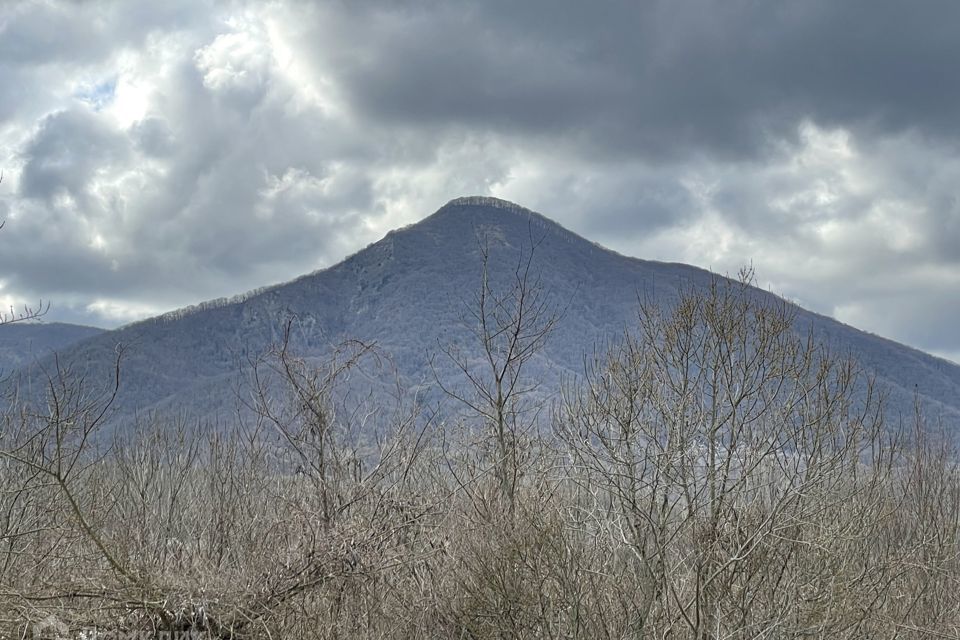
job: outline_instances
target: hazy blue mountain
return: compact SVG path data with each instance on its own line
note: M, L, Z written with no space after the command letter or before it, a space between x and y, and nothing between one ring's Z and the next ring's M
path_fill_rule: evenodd
M302 355L320 360L337 341L347 337L376 342L393 360L408 386L432 382L430 358L441 344L473 345L460 319L463 306L479 288L482 242L488 245L494 278L510 276L520 253L537 242L534 263L556 305L565 309L563 319L533 370L549 392L564 373L581 371L583 355L597 344L619 335L636 318L638 293L669 304L681 286L705 286L716 276L696 267L628 258L588 241L536 213L501 200L474 197L454 200L423 221L396 231L331 268L230 300L215 301L102 333L61 349L61 360L73 362L92 379L109 379L117 344L124 345L122 410L167 409L227 417L235 406L236 364L279 340L285 318L294 313L297 319L294 348ZM960 366L807 311L798 310L798 322L837 349L857 356L890 392L890 413L910 412L917 389L929 414L940 415L947 424L960 426ZM444 376L450 371L442 358L437 360Z
M0 326L0 371L6 373L40 358L48 357L52 352L62 350L77 342L104 333L103 329L86 326L63 323L27 322L17 322Z

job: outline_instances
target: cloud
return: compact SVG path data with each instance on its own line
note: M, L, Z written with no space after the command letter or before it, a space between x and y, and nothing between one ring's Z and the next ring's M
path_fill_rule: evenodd
M960 340L948 322L960 293L960 206L958 202L960 85L951 81L960 43L954 34L960 6L941 0L905 4L862 0L789 4L707 0L467 2L460 0L309 2L299 0L141 3L52 1L15 3L0 19L0 158L5 176L0 188L2 297L9 301L52 300L52 317L107 325L284 280L334 262L396 227L416 221L455 196L477 193L502 196L546 213L585 236L630 255L691 263L729 273L752 260L764 284L821 312L942 354L960 354Z
M85 206L90 206L88 199L93 195L91 182L97 171L128 164L122 137L93 113L83 108L52 113L41 121L37 130L21 152L24 163L20 175L20 195L25 198L41 198L49 203L60 196L81 202Z
M794 5L689 0L637 3L610 1L594 7L567 1L533 0L521 4L501 2L352 3L338 11L317 12L314 25L321 44L307 49L337 80L356 109L379 120L424 127L465 124L515 133L562 135L565 143L589 147L592 153L682 158L694 149L736 159L769 151L769 138L793 137L798 119L807 118L824 125L893 132L917 127L931 134L957 136L954 114L960 98L956 83L947 82L960 47L950 28L960 9L947 2L895 3L817 1Z

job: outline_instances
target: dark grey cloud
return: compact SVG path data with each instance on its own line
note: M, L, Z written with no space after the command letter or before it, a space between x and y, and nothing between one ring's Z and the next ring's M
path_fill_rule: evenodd
M355 3L336 15L333 46L320 45L314 53L327 61L356 108L379 119L425 126L468 123L519 132L564 134L568 141L603 151L658 156L681 156L693 149L739 158L767 150L768 137L792 137L798 119L807 117L823 124L886 131L919 129L932 135L958 136L955 114L960 103L960 85L952 81L960 48L953 26L960 17L960 6L949 2L900 3L875 1L782 3L725 2L702 0L585 3L536 0L522 3L488 2Z

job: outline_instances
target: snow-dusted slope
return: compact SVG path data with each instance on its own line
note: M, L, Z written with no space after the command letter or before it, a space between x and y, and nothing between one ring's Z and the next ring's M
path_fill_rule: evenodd
M227 417L235 403L235 374L238 362L278 340L284 318L294 313L298 319L296 349L303 355L321 358L333 342L349 337L376 342L394 361L409 385L432 380L430 360L440 342L472 345L459 319L463 306L479 288L481 243L488 245L496 277L509 277L520 251L537 243L534 263L556 305L566 311L534 373L544 381L544 390L554 389L563 373L580 371L582 356L600 342L617 336L634 321L639 294L669 303L682 285L705 286L714 276L695 267L629 258L603 248L516 204L490 198L471 197L454 200L426 219L389 235L331 268L237 298L175 312L93 337L64 349L61 357L87 369L89 377L108 379L117 343L127 346L121 403L124 410L164 408ZM798 321L839 350L854 353L890 392L890 411L909 413L916 390L930 412L939 413L947 424L960 426L960 367L882 338L865 333L822 316L799 310Z

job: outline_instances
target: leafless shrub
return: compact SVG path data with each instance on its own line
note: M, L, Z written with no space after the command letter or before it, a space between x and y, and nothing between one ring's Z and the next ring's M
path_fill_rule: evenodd
M656 632L697 638L785 636L863 637L901 625L911 610L897 606L909 584L921 588L915 556L927 543L920 537L896 535L906 492L915 490L918 477L904 476L911 457L896 434L882 424L881 403L872 384L852 362L834 357L823 347L794 332L789 306L757 295L747 273L738 286L716 282L708 292L687 291L670 310L642 303L638 332L591 361L585 385L569 390L558 422L570 456L570 479L576 485L577 506L586 516L580 526L607 546L617 580L619 611L611 612L621 633Z

